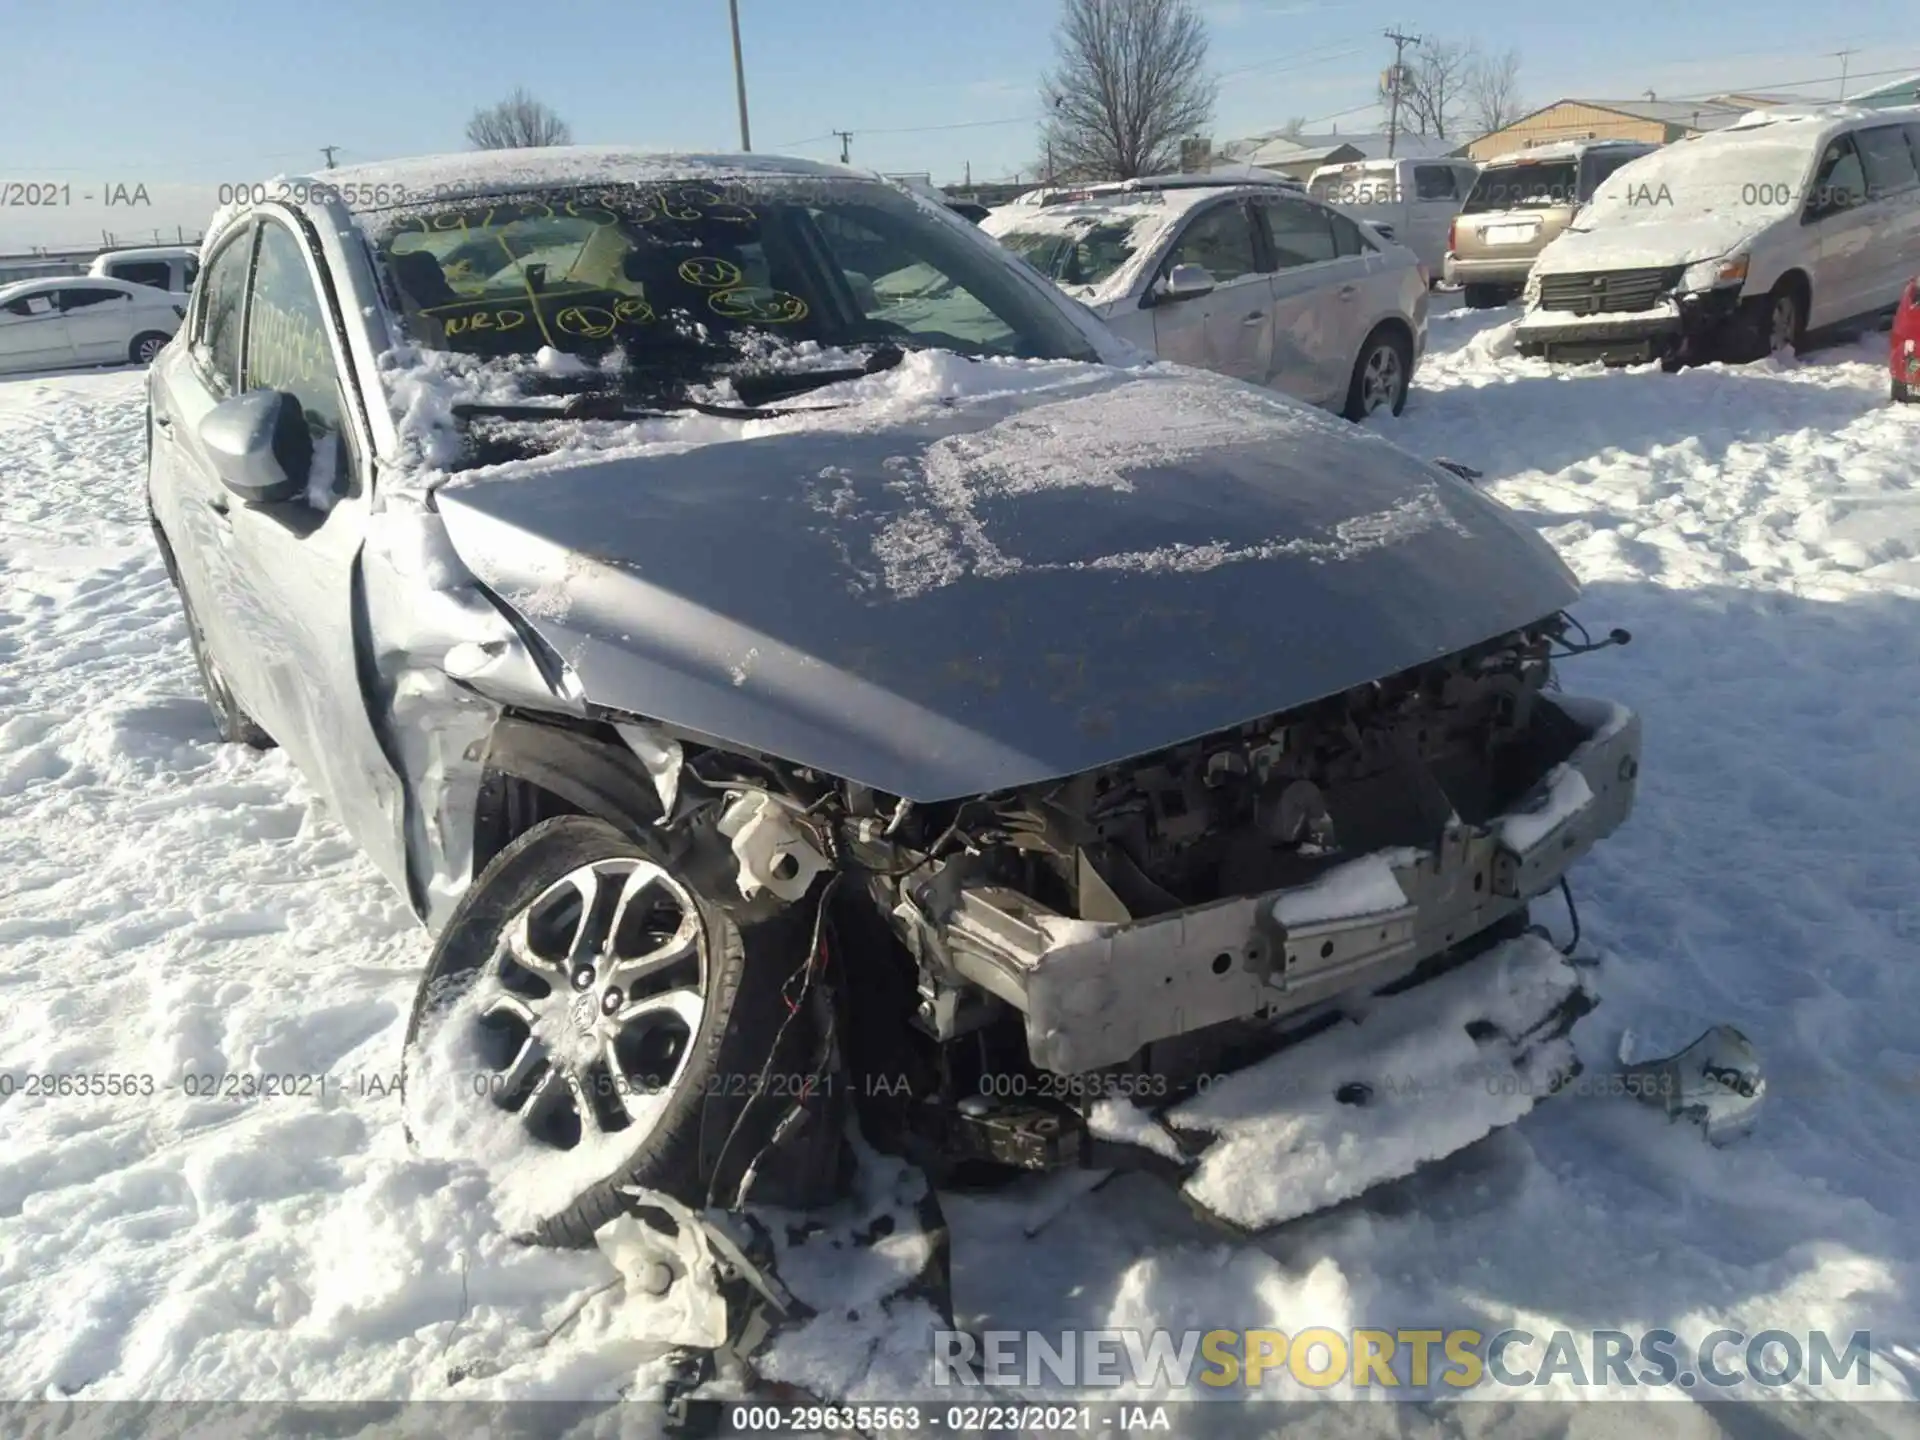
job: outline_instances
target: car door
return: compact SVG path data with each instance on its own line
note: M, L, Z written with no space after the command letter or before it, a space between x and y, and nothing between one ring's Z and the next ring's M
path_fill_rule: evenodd
M234 498L220 518L230 531L223 603L241 639L230 679L256 720L280 743L392 884L410 894L404 847L404 791L372 722L358 658L354 597L355 573L371 506L370 442L353 406L354 388L317 252L291 221L268 215L258 221L259 240L248 284L239 392L277 391L298 408L312 444L304 496L280 503L246 504Z
M1920 174L1903 125L1896 123L1866 127L1855 134L1866 177L1867 203L1858 218L1870 237L1860 268L1863 291L1855 301L1862 311L1895 305L1920 253Z
M0 308L0 370L22 371L63 366L73 363L74 352L68 337L66 323L53 292L41 291L14 298Z
M1304 197L1275 194L1258 201L1273 259L1274 349L1277 387L1315 404L1327 404L1345 395L1353 361L1363 335L1358 333L1369 284L1369 265L1354 221ZM1343 248L1341 233L1349 238Z
M1158 358L1213 370L1261 385L1272 384L1274 372L1274 327L1269 276L1248 204L1239 198L1229 198L1208 203L1187 218L1157 269L1147 297L1152 300L1154 347ZM1160 287L1178 265L1198 265L1206 268L1216 287L1207 294L1180 300L1166 298Z
M1856 315L1863 308L1861 298L1871 289L1869 248L1873 239L1862 217L1868 207L1864 166L1851 134L1840 134L1827 143L1815 167L1803 209L1802 226L1811 273L1811 299L1806 323L1812 329Z
M188 344L165 350L148 375L151 428L149 494L153 512L169 542L181 580L208 645L243 705L258 719L255 696L241 687L239 663L242 639L237 621L225 602L234 589L230 578L232 530L228 517L232 502L200 440L199 427L216 404L237 394L246 290L256 236L254 225L239 225L220 240L188 316Z
M81 364L126 362L133 333L133 300L126 290L97 284L76 283L61 287L57 294L75 360Z

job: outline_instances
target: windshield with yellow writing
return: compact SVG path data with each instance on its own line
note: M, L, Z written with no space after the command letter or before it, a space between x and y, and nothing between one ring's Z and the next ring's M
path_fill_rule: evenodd
M787 344L949 349L966 355L1092 359L1089 344L1054 303L1025 283L973 230L880 183L811 179L709 185L691 182L545 191L414 212L393 223L376 238L411 336L420 345L482 357L533 355L545 347L601 362L615 351L632 376L678 382L713 379L747 356L761 364Z

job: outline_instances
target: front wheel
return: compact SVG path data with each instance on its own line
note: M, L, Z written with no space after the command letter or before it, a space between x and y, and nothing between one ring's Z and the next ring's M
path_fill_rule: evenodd
M1908 403L1911 399L1911 390L1908 383L1896 377L1891 380L1890 395L1894 403Z
M468 890L439 938L421 982L407 1031L402 1076L403 1108L410 1137L436 1157L477 1163L488 1175L498 1216L511 1232L538 1243L587 1247L598 1227L626 1209L621 1187L659 1189L696 1208L706 1205L717 1178L735 1186L801 1092L812 1043L804 1006L789 1005L782 987L804 968L804 948L779 921L742 929L658 848L602 820L576 815L544 820L506 846Z
M1802 293L1791 281L1783 281L1765 297L1745 302L1735 341L1735 358L1742 361L1760 360L1799 349L1803 346L1807 312Z
M1383 410L1397 416L1403 412L1408 394L1412 366L1410 348L1403 336L1386 325L1373 330L1362 347L1351 378L1344 414L1350 420L1359 421Z

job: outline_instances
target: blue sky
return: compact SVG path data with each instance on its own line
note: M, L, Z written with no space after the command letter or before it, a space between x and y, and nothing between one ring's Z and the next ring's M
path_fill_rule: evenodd
M0 95L0 182L67 182L72 198L54 207L0 206L0 250L192 219L208 186L319 167L326 143L346 162L461 148L468 114L523 84L565 116L579 140L672 148L735 148L737 136L725 0L548 0L535 6L466 0L170 0L165 4L3 1L0 22L9 62ZM1920 70L1920 28L1909 0L1866 0L1830 9L1787 0L1688 6L1667 0L1614 0L1601 7L1463 0L1408 15L1367 0L1204 0L1222 87L1214 133L1223 140L1307 116L1346 131L1379 129L1372 84L1392 50L1380 33L1388 26L1520 52L1523 97L1685 95L1823 79L1789 93L1830 94L1841 63L1829 52L1852 46L1851 71ZM740 0L755 148L837 158L836 129L851 130L854 163L951 179L1005 177L1034 163L1036 79L1048 63L1055 6L1048 1ZM116 183L148 185L153 209L103 214L80 196Z

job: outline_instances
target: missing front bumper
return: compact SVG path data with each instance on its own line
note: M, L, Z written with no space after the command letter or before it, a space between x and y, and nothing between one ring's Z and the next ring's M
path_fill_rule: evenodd
M1070 1076L1126 1063L1147 1045L1233 1021L1273 1020L1305 1009L1350 989L1381 986L1502 921L1557 884L1572 863L1621 823L1632 807L1639 766L1640 728L1637 716L1613 704L1555 696L1555 702L1587 733L1566 761L1553 769L1523 806L1483 827L1455 826L1432 849L1385 851L1343 865L1307 886L1218 902L1129 924L1081 922L1049 912L1015 890L996 887L962 888L945 924L945 940L956 974L1022 1013L1031 1062L1040 1069Z

